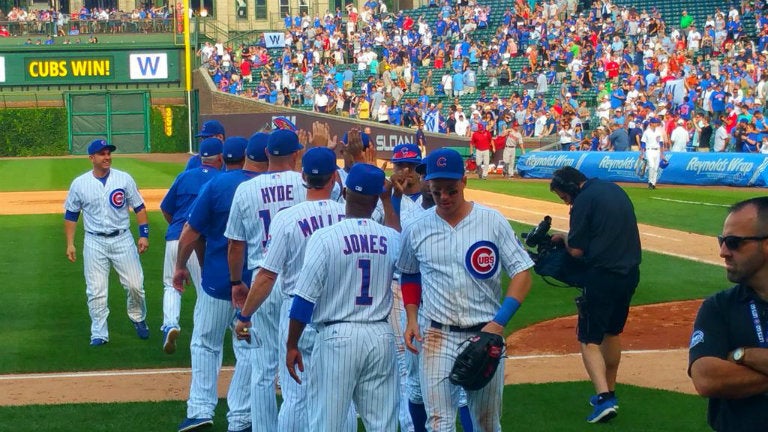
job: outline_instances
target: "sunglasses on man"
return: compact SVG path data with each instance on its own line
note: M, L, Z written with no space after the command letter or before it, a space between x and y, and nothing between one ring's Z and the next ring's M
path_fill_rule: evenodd
M760 241L768 239L768 236L743 236L717 236L718 244L722 247L723 244L725 244L726 248L732 251L738 250L743 242L748 241Z

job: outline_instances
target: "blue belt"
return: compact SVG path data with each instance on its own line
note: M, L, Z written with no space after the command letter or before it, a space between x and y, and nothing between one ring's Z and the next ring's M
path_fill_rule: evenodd
M486 323L483 323L468 327L464 327L452 325L448 325L444 324L431 320L430 323L430 327L435 329L442 330L446 330L454 332L477 332L481 330L485 327Z
M125 232L125 230L116 230L114 231L106 233L90 232L88 233L96 236L109 238L118 236Z

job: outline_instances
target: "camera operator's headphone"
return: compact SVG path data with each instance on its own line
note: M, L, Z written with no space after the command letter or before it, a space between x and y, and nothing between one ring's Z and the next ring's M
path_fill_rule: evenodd
M580 192L581 188L578 182L575 182L571 180L567 180L557 173L555 173L551 181L551 188L558 190L570 196L571 200L575 199Z

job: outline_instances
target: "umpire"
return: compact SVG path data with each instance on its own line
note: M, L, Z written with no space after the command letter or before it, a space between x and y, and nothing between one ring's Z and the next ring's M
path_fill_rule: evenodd
M576 299L579 312L578 325L578 335L584 365L596 391L589 401L595 410L586 418L589 423L606 422L617 415L618 401L614 390L621 356L620 336L625 325L631 300L639 281L639 265L641 261L641 248L637 223L632 202L624 191L613 183L597 179L587 179L585 175L573 167L566 166L555 171L549 188L571 207L568 235L556 234L551 237L553 242L564 242L569 255L584 260L587 267L582 296Z

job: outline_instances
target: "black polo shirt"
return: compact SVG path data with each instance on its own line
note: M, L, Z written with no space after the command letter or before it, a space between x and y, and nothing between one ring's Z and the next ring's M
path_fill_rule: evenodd
M591 267L616 273L627 274L638 267L641 261L641 249L638 226L632 202L623 189L611 182L594 178L586 181L581 190L574 200L571 210L568 243L570 247L584 250L584 258Z
M715 357L726 360L729 353L738 347L756 347L760 346L751 306L754 303L757 316L761 324L764 339L768 324L768 304L760 299L751 288L741 285L737 285L729 289L722 291L706 299L699 310L694 326L689 349L689 376L691 365L701 357ZM709 424L714 430L721 432L733 431L750 432L766 431L768 427L768 395L765 394L742 399L729 399L709 398L707 419Z

